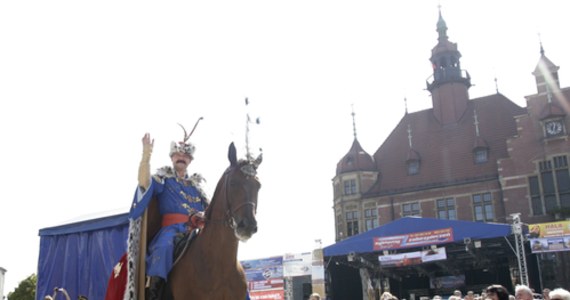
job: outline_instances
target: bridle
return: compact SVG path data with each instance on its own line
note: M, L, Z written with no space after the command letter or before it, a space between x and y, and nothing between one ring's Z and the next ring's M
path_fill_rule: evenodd
M230 177L229 174L233 168L229 168L225 180L225 191L226 209L227 207L226 214L226 225L235 230L236 225L234 218L235 213L241 209L246 206L251 205L254 210L256 210L256 203L252 201L247 201L240 204L232 208L230 200L230 196L229 189L230 189L229 180ZM245 176L247 181L251 175L246 174L240 167L240 172ZM246 197L249 199L248 195L246 190Z
M240 204L234 207L232 207L230 199L230 186L229 182L231 177L230 174L234 168L238 168L240 166L233 166L224 171L224 190L225 204L226 210L224 219L218 219L208 218L206 222L222 222L230 228L235 230L236 224L235 225L234 215L240 210L247 206L252 206L253 209L256 210L257 204L252 201L247 201ZM243 167L236 171L242 172L246 179L246 180L250 178L255 176L244 173Z

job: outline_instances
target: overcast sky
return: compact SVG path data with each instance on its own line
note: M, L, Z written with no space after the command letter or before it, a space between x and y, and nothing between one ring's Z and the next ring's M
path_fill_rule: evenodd
M338 1L334 0L244 1L42 1L0 1L0 180L3 193L0 203L0 267L7 269L4 293L12 291L22 279L36 272L39 248L38 230L106 211L126 212L135 189L143 133L148 132L155 138L155 150L150 164L153 169L169 164L168 149L171 141L183 138L178 122L190 129L199 116L205 117L191 139L198 147L190 171L205 175L209 195L227 165L227 147L232 140L244 156L245 96L250 98L249 114L262 120L251 132L252 148L263 148L264 160L258 172L262 183L258 212L259 232L240 248L239 259L252 259L313 250L315 239L322 239L323 247L334 243L332 179L335 175L336 164L349 149L354 139L350 106L354 105L358 138L367 153L373 154L404 114L404 97L410 112L431 108L431 99L424 82L432 74L429 58L437 41L436 24L440 2L450 41L458 43L462 66L472 77L471 99L495 93L497 77L499 91L516 103L525 107L525 96L536 92L532 73L539 58L539 33L548 57L560 67L561 86L569 86L570 48L568 41L568 1L448 1Z

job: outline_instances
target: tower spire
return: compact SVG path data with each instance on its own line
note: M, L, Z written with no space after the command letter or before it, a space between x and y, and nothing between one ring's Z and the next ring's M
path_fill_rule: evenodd
M405 111L406 116L408 113L407 98L408 97L404 97Z
M438 39L440 42L448 40L447 32L447 28L448 29L445 21L442 16L441 11L441 5L438 5L439 16L437 24Z
M538 33L539 42L540 46L540 52L541 56L545 56L545 52L543 46L540 33Z
M408 124L408 128L407 130L408 134L408 138L409 144L410 149L413 149L412 142L412 130L410 124Z
M476 137L479 137L480 136L479 125L478 117L476 107L474 110L474 123L476 131Z
M352 106L352 111L351 116L352 114L353 127L353 131L354 139L357 139L357 134L355 122L355 115L354 108L354 104L350 105Z

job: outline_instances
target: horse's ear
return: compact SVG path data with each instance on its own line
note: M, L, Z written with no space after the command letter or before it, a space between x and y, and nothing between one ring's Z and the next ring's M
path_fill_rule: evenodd
M234 143L232 142L229 147L228 154L228 158L230 162L231 166L237 165L237 158L236 149Z

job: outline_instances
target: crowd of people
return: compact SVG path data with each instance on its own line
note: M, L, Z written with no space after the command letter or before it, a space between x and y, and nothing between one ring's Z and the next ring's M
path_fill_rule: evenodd
M529 287L525 285L516 285L514 295L509 293L509 292L503 285L491 285L485 289L479 294L469 291L464 296L460 290L455 290L454 293L447 298L449 300L536 300L540 299L547 300L570 300L570 292L562 288L557 288L553 290L546 288L540 293L536 293ZM398 300L397 297L388 292L385 292L381 295L380 300ZM434 295L432 300L443 300L442 295Z

